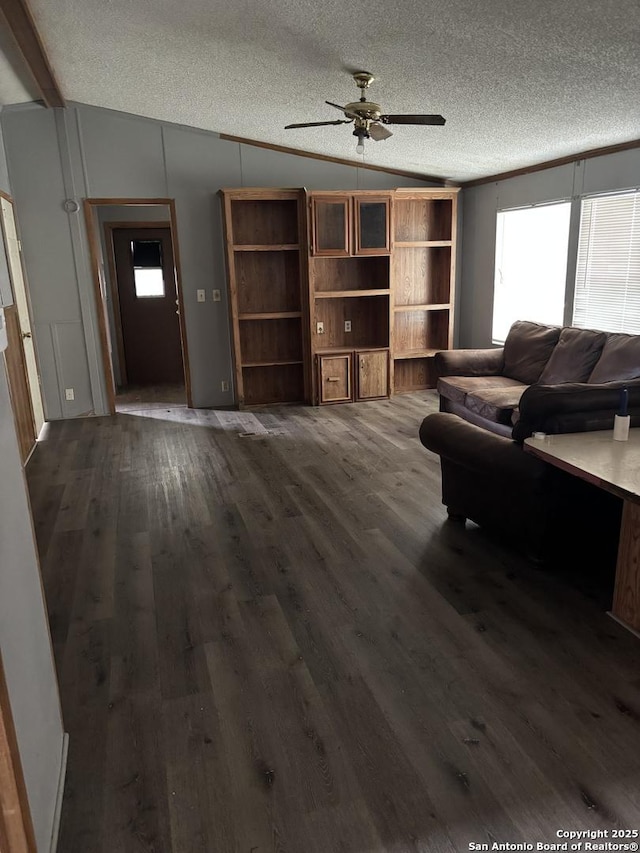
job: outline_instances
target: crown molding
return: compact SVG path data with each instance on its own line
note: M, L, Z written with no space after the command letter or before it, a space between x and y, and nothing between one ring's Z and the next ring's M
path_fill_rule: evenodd
M454 182L450 182L444 178L413 171L395 169L391 167L384 167L336 157L310 152L303 150L236 136L221 133L220 138L224 140L266 149L297 156L329 162L347 166L411 178L433 183L438 186L459 186Z
M603 156L640 147L640 138L626 142L587 150L563 157L543 162L529 166L460 183L463 189L471 188L541 171L587 159Z

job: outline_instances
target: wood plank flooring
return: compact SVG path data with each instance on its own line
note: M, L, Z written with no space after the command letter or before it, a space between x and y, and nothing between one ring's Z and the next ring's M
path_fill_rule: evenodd
M70 750L59 844L59 853L382 853L468 851L470 842L558 842L557 830L640 829L640 640L606 616L610 578L599 585L594 566L579 565L554 574L534 568L475 526L450 523L441 504L439 460L419 444L418 427L425 414L437 408L434 392L419 392L384 401L320 408L291 406L244 413L167 407L50 424L27 469Z

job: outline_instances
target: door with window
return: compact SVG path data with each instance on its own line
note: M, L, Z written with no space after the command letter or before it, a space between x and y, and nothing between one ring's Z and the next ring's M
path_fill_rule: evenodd
M184 382L184 374L174 262L170 227L135 228L113 228L113 246L119 308L116 312L120 319L122 374L125 384L134 386L177 384Z

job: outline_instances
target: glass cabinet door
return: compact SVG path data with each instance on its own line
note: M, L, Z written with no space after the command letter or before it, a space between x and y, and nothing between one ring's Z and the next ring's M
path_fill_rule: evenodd
M390 253L390 200L386 198L359 198L355 197L355 254L379 254Z
M330 198L312 198L312 242L314 255L339 256L346 256L350 255L349 234L349 197L334 197Z

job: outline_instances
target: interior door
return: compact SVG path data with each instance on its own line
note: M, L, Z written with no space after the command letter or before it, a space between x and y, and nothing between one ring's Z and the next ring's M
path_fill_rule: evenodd
M16 306L8 306L4 308L8 344L4 354L11 400L22 463L24 464L35 445L37 437L27 375L20 323Z
M16 311L17 330L20 338L20 349L24 362L23 368L26 373L28 391L34 424L35 436L39 435L45 421L38 365L32 333L30 308L26 282L23 270L19 239L18 241L12 200L0 194L0 218L8 268ZM14 350L14 356L18 351L17 346Z
M170 228L113 228L113 245L123 345L127 380L130 385L176 384L184 382L184 374L175 277L174 261Z

